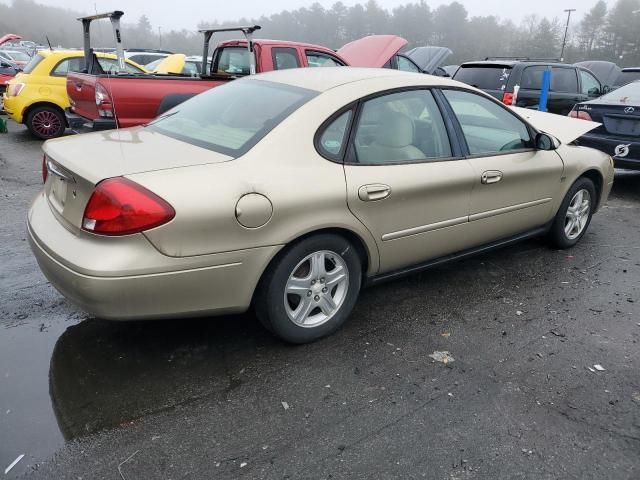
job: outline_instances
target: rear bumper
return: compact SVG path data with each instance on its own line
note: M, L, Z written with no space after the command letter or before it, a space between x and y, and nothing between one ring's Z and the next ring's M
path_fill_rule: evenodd
M5 113L13 120L18 123L22 123L23 117L22 113L23 111L23 107L20 102L18 97L11 97L7 96L6 91L3 94L2 102L2 106Z
M640 141L631 141L628 139L616 138L592 135L587 135L581 136L578 142L581 146L585 146L600 150L612 156L616 168L640 170ZM620 155L615 154L620 152Z
M114 238L102 237L81 232L71 232L58 221L42 193L33 201L28 218L28 237L32 251L44 275L60 293L85 311L100 318L116 320L167 318L186 316L218 315L245 311L249 306L259 278L267 264L279 248L271 247L193 257L169 257L158 252L142 234Z
M108 130L117 128L117 122L113 119L100 119L90 120L77 114L72 112L70 108L65 108L65 115L69 128L76 133L84 133L96 131Z

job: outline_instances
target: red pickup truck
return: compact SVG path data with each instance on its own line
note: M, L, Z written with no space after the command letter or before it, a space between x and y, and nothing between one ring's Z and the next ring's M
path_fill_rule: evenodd
M203 59L209 58L209 43L213 33L225 31L240 31L245 35L245 40L233 40L220 43L214 51L210 63L202 61L202 70L199 76L156 74L147 75L126 73L107 74L96 70L100 64L91 61L92 52L88 44L89 23L94 19L109 18L114 26L117 50L121 50L119 43L119 19L123 12L113 12L81 19L85 30L85 54L88 73L70 73L67 77L67 90L71 106L65 113L69 127L77 132L127 127L143 124L190 97L244 75L280 69L308 67L346 66L358 59L358 52L362 52L362 59L354 64L381 67L403 47L407 44L406 40L390 35L367 37L350 44L344 58L329 48L305 43L269 40L253 40L252 36L259 26L211 30L200 30L204 35Z

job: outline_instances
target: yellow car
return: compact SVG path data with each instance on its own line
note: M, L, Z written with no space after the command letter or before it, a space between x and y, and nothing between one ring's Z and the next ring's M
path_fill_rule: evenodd
M41 139L47 139L61 136L66 128L66 120L64 114L64 109L70 106L66 88L66 77L69 72L80 71L84 68L84 55L82 50L42 50L25 66L24 70L7 83L7 87L3 97L5 111L15 122L25 124L32 134ZM117 70L117 58L114 54L96 53L99 63L104 71L108 72ZM146 73L145 69L134 62L126 60L127 70L132 73Z

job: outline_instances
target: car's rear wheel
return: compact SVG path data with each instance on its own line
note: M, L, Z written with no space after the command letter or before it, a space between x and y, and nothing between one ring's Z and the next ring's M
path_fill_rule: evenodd
M554 246L562 249L569 248L577 244L584 235L590 223L597 200L596 190L592 181L588 178L582 177L577 180L568 191L559 209L550 231L550 238Z
M66 121L61 111L53 107L45 106L33 108L28 114L25 122L27 127L31 134L40 139L44 140L58 137L63 135L66 128Z
M333 333L346 321L356 302L361 285L362 266L360 257L355 248L342 236L331 234L319 234L305 239L293 245L270 266L258 288L255 305L257 314L263 324L271 331L284 340L293 343L306 343L314 341Z

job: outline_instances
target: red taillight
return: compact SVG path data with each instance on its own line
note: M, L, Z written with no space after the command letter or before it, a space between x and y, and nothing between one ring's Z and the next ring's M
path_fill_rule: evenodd
M25 86L25 84L23 83L9 83L7 88L6 91L7 96L9 97L13 96L14 97L19 95Z
M43 184L46 183L47 177L48 179L48 174L47 159L46 155L47 154L43 155L42 164L42 174Z
M505 92L503 95L502 102L506 105L513 105L514 94L513 93Z
M155 194L138 184L122 177L117 177L102 181L97 185L86 206L82 224L82 228L87 231L98 234L116 236L137 233L165 224L174 218L175 212L171 205Z
M114 118L113 110L113 106L112 101L106 89L100 84L96 82L95 87L95 100L99 116L101 117Z
M592 118L588 112L579 110L571 110L568 116L574 118L590 121L592 121Z

